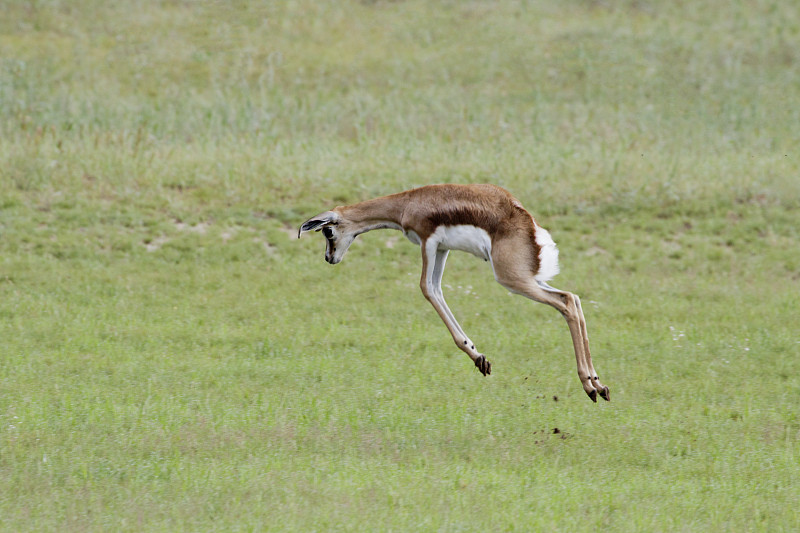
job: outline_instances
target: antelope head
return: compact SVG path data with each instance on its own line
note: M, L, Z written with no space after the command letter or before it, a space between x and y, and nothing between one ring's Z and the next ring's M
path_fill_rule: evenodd
M348 226L347 222L340 214L335 211L326 211L308 220L301 225L298 234L299 239L303 233L311 231L322 231L326 241L325 260L331 264L336 264L340 262L357 235L356 231L348 231Z

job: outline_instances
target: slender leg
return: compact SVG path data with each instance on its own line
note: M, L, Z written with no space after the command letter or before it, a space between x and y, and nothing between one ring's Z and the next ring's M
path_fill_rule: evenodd
M426 298L430 302L441 318L450 332L456 345L472 359L478 369L485 375L491 374L491 364L484 356L475 349L474 343L468 338L448 307L444 300L441 288L441 282L447 251L442 252L437 249L439 244L434 241L430 240L422 243L423 268L420 283L421 290Z
M511 291L522 295L532 300L552 306L562 314L567 322L573 343L577 366L577 371L584 390L591 399L596 402L598 392L593 385L590 367L586 357L586 343L584 339L584 332L581 325L576 298L573 294L555 289L540 283L532 283L532 279L526 283L517 282L512 284L505 283L501 280L497 280Z
M543 282L537 282L538 286L547 293L554 295L563 300L566 305L566 309L562 310L555 306L565 317L573 334L576 355L580 344L583 360L583 366L588 376L593 390L597 392L606 400L610 400L609 388L600 383L592 363L589 347L588 334L584 316L582 310L580 299L577 295L556 289ZM596 395L588 390L582 374L579 367L579 373L585 389L591 398L596 402ZM577 337L573 331L577 330ZM537 298L530 296L533 300Z
M434 269L431 277L433 293L442 306L449 319L458 328L459 334L469 341L468 337L455 318L444 298L441 286L444 268L450 250L445 249L443 250L437 250L435 256ZM470 340L469 344L470 346L474 345Z
M596 378L588 354L588 337L578 297L570 293L552 288L545 283L537 281L527 267L533 259L525 254L532 255L536 249L530 249L527 242L513 239L494 241L492 250L493 264L496 280L510 291L524 296L538 302L547 304L558 310L566 319L573 343L578 374L585 392L595 402L599 391L604 399L608 399L608 391Z
M598 392L605 400L610 401L610 392L608 387L601 384L593 365L589 346L588 333L580 299L576 294L575 298L578 308L579 316L584 342L584 347L587 365L588 365L593 385Z

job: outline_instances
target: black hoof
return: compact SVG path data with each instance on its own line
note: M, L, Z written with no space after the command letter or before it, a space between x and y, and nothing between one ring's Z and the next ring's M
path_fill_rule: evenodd
M491 374L491 363L486 359L484 355L480 355L475 361L475 365L481 372L485 376Z
M610 401L610 392L608 387L604 385L603 389L599 393L602 398L607 401Z
M597 402L597 391L593 389L589 392L587 392L588 396L590 397L593 402Z

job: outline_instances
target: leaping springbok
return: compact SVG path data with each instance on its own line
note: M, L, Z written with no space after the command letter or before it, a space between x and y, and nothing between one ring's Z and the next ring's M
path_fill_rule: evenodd
M559 272L557 247L548 231L541 227L516 199L505 189L492 185L466 185L445 184L426 186L326 211L304 222L298 231L298 239L304 232L321 230L327 241L325 260L331 264L339 264L355 237L370 230L387 228L399 230L413 243L421 246L423 263L420 287L425 297L433 306L449 330L457 346L467 354L484 376L491 373L491 364L477 349L458 323L444 300L441 283L445 263L450 250L462 250L490 262L497 281L511 292L554 307L565 317L571 334L577 363L577 371L584 390L595 403L598 394L606 400L610 399L609 389L600 383L592 364L585 320L578 296L549 286L547 282Z

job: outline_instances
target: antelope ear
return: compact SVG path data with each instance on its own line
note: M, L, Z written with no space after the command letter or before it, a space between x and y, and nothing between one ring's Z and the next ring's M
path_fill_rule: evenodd
M298 239L303 233L314 230L319 231L323 226L338 223L340 218L338 214L332 211L326 211L308 220L302 224L298 232Z

